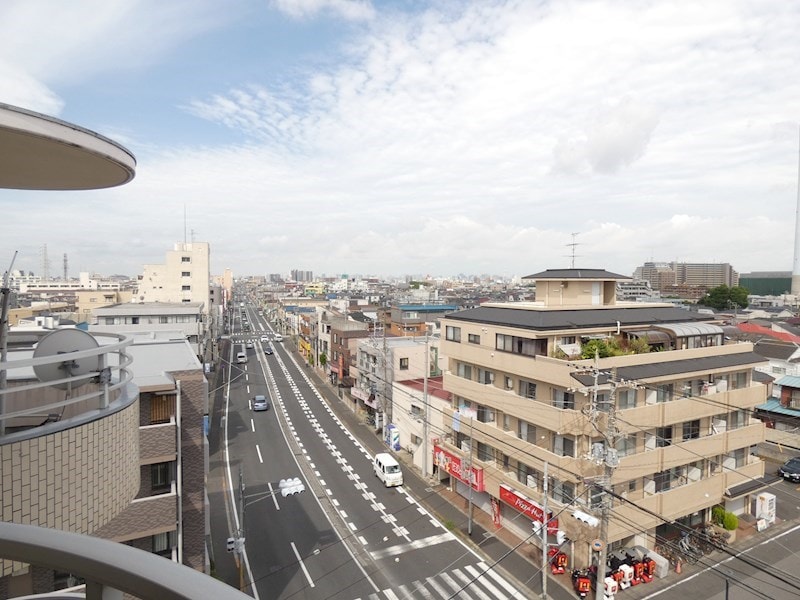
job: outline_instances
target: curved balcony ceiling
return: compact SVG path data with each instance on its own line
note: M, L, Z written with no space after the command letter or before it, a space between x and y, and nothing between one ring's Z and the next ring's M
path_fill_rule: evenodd
M94 132L48 116L0 103L0 188L31 190L83 190L107 188L126 184L134 178L136 162L134 156L122 146Z

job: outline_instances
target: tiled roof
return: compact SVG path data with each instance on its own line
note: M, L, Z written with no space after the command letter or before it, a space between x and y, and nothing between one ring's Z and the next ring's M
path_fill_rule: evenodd
M800 410L788 408L781 405L780 400L775 398L772 398L765 403L757 406L754 408L760 411L780 414L793 417L800 417Z
M523 279L543 280L550 279L564 280L569 279L609 280L628 280L632 277L609 272L604 269L590 269L582 268L580 269L550 269L537 273L525 276Z
M742 323L737 326L740 330L746 333L756 333L784 341L800 343L800 336L792 335L792 334L773 331L772 329L751 323Z

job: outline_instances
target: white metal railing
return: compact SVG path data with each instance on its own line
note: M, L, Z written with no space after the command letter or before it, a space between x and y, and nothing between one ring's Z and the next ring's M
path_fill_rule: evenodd
M69 422L107 409L125 390L132 380L132 373L126 368L133 362L124 349L133 343L133 337L112 333L91 334L96 338L109 338L115 341L88 349L35 358L27 358L0 362L0 371L6 370L7 385L5 389L0 389L0 443L30 436L30 432L55 422ZM41 365L63 364L68 361L75 361L94 357L98 357L98 370L41 382L30 370ZM81 391L77 396L65 392L63 399L57 398L52 389L57 386ZM51 331L35 332L40 337L47 335ZM28 425L24 423L43 420L40 424ZM68 410L70 414L65 419L61 418ZM30 402L31 397L41 401ZM19 431L10 432L13 427Z

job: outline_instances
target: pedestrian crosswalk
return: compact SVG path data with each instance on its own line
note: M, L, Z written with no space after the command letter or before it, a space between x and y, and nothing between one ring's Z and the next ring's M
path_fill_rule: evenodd
M498 600L528 597L525 593L515 589L512 585L484 563L480 562L476 565L469 565L462 568L455 568L421 580L417 580L407 584L403 584L368 595L367 600L438 600L446 598L457 598L463 600Z

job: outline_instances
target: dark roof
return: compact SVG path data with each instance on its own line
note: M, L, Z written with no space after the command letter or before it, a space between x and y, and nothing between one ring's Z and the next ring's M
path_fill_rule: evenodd
M756 491L758 491L781 479L776 475L773 474L749 480L726 489L724 496L729 499L734 499Z
M770 340L760 340L754 344L754 351L763 357L787 361L798 348L797 344L791 343L782 343Z
M707 315L698 315L679 308L660 306L623 307L603 309L543 310L519 308L511 304L507 306L482 306L449 314L444 318L449 319L534 330L582 329L600 327L616 327L617 321L623 327L713 320Z
M659 362L618 368L616 374L617 380L636 381L695 372L705 372L717 369L761 363L765 362L764 358L752 352L743 352L743 353L719 355L715 356L664 362ZM574 374L571 376L585 386L590 386L594 384L594 376L590 373L583 372ZM610 378L610 373L603 371L598 379L598 385L606 384Z
M609 272L603 269L547 269L547 270L534 274L526 276L522 279L544 280L548 279L565 280L581 279L600 280L627 280L632 278L630 277Z

